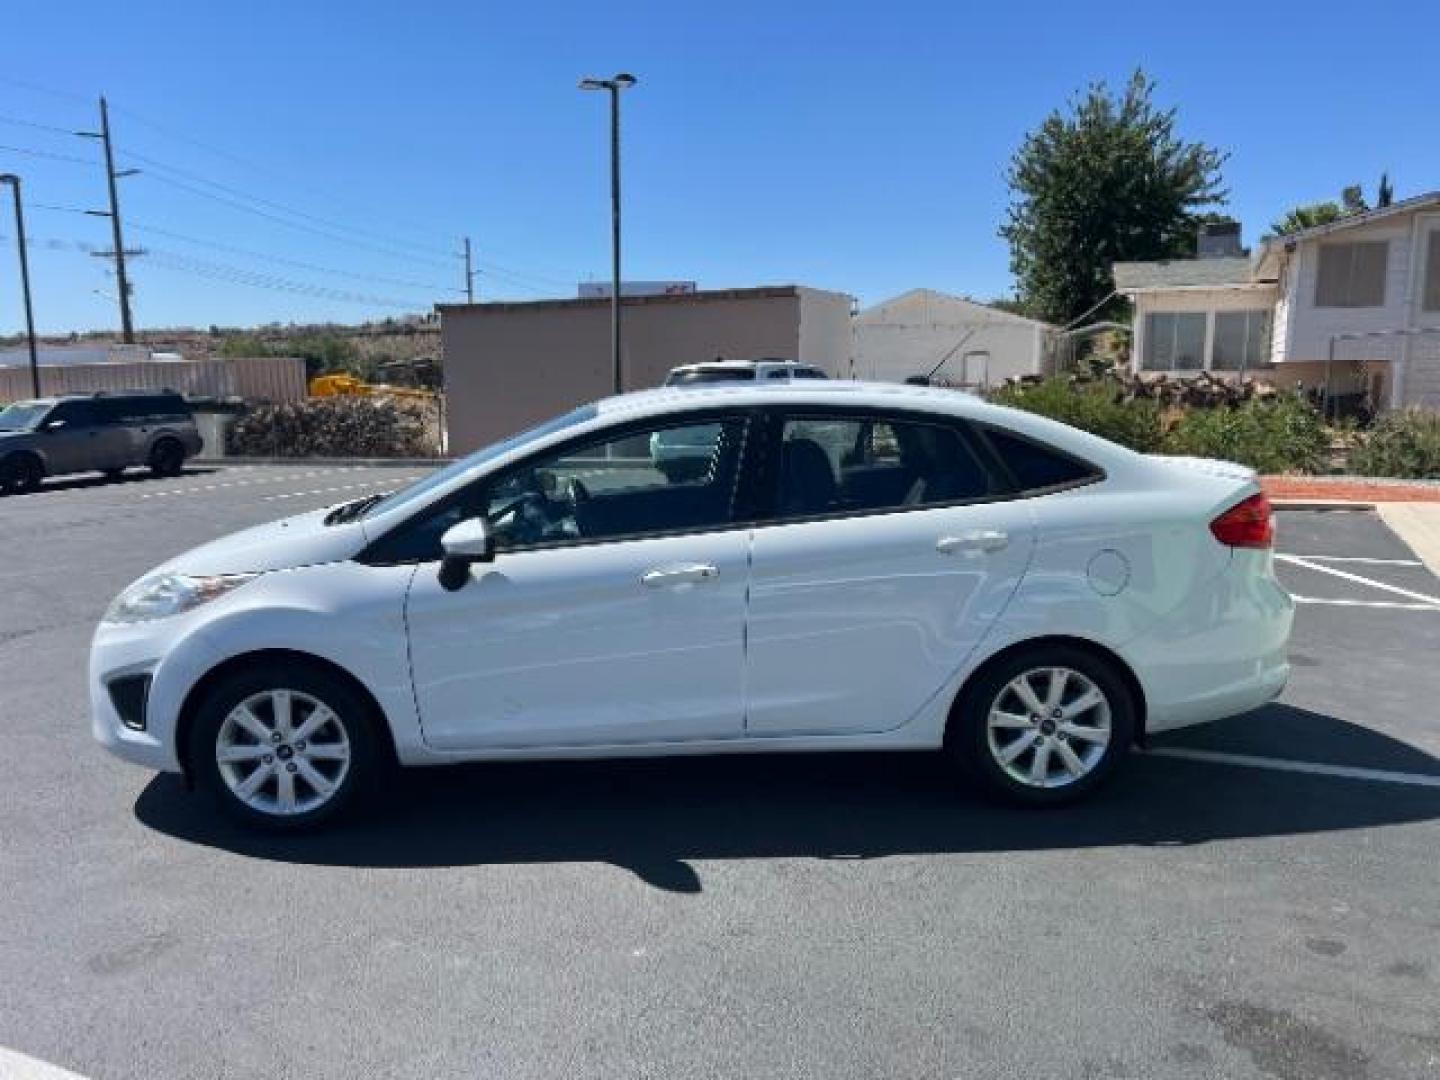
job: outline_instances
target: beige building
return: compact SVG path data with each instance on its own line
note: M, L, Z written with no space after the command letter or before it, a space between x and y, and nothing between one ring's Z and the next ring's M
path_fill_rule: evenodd
M449 450L462 454L612 392L610 300L606 299L561 299L530 302L440 305ZM625 298L622 302L624 350L621 364L626 391L659 386L672 366L696 362L777 357L815 364L834 377L852 377L850 296L792 285Z

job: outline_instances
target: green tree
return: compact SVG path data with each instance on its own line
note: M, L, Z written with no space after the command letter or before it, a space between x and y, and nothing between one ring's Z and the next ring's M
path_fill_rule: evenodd
M1114 290L1110 270L1114 261L1167 259L1193 253L1196 227L1205 208L1224 204L1228 193L1221 187L1220 171L1227 155L1202 143L1185 141L1176 134L1176 111L1157 108L1152 99L1154 83L1138 70L1118 96L1103 83L1095 84L1063 110L1057 110L1025 138L1006 172L1012 198L1000 234L1009 244L1019 297L1028 312L1053 322L1067 323L1105 299Z
M1270 226L1273 235L1286 235L1306 229L1335 222L1347 217L1367 212L1371 209L1364 196L1362 185L1348 185L1342 189L1340 202L1328 201L1297 206L1288 211ZM1387 173L1382 173L1377 188L1375 208L1383 208L1392 205L1394 196L1393 187Z

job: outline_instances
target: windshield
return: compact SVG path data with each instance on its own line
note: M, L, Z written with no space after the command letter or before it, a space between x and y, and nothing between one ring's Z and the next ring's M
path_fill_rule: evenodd
M16 402L0 411L0 430L9 431L20 431L33 430L53 406L53 402L45 401Z
M594 405L586 405L501 441L489 445L440 469L413 484L398 490L366 507L363 516L370 517L423 501L426 496L479 465L502 456L529 442L593 419L599 413Z

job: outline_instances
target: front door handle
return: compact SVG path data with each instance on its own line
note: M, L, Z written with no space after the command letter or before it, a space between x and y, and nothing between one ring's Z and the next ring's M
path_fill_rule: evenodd
M643 574L640 579L641 583L649 587L662 587L707 581L717 578L719 574L718 568L711 564L694 563L657 567Z
M936 551L945 555L968 552L996 552L1008 546L1009 538L1006 532L998 530L974 530L956 535L944 536L936 542Z

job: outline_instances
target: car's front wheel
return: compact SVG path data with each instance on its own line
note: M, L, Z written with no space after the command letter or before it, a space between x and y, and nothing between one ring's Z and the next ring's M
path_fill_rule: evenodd
M155 477L167 477L178 476L183 470L185 455L183 446L174 438L165 438L157 442L151 451L148 465Z
M309 827L344 811L372 784L379 762L372 706L345 680L323 669L302 665L262 664L222 679L203 699L192 728L189 752L193 775L218 801L223 810L246 823L276 830L294 830Z
M38 489L44 476L44 468L39 459L30 453L15 453L0 462L0 493L11 494L29 493Z
M984 670L964 692L953 717L948 749L988 793L1012 802L1033 805L1052 805L1074 801L1104 783L1119 765L1133 741L1137 712L1129 687L1110 664L1084 650L1058 644L1023 650Z

